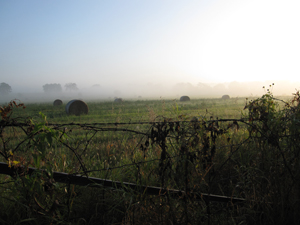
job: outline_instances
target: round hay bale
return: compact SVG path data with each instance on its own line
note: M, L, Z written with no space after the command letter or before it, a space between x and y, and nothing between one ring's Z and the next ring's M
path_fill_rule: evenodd
M67 114L70 115L74 114L74 115L78 116L82 114L88 114L88 107L86 103L80 100L72 100L68 102L65 108Z
M123 99L121 98L116 98L114 101L114 102L119 103L123 102Z
M61 106L63 104L62 100L58 99L57 99L53 102L53 106Z
M230 99L230 96L228 95L224 95L223 94L222 99L226 99L224 100L229 99Z
M180 99L180 101L190 101L190 98L187 96L182 96Z

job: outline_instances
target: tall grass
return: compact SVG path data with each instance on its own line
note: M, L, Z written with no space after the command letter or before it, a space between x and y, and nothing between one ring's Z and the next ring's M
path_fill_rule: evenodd
M217 99L204 99L192 100L188 102L182 102L174 100L162 100L140 101L125 101L121 103L107 102L87 102L89 109L89 114L82 116L68 116L65 111L65 105L54 107L52 103L26 104L26 110L19 109L15 109L13 117L30 117L36 120L40 120L39 112L43 112L47 117L48 123L65 123L72 122L91 123L95 122L99 123L104 122L109 122L148 121L158 116L173 117L177 114L188 115L186 116L211 115L216 117L231 118L236 118L240 117L241 111L245 104L245 98L239 98L237 99L231 99L227 100Z
M81 116L66 116L64 109L45 104L28 104L26 110L14 108L10 117L2 117L2 139L1 152L3 161L10 162L13 168L21 165L38 167L46 170L48 175L41 173L30 175L10 177L0 174L2 192L0 206L7 209L0 212L1 223L12 224L23 222L29 224L41 223L64 224L138 224L142 223L157 224L297 224L299 204L299 137L299 93L292 100L285 103L278 101L269 92L260 98L250 100L240 99L231 99L227 101L216 99L201 99L183 103L164 100L152 101L125 102L121 104L88 102L89 115ZM185 195L176 197L168 195L153 196L127 189L108 189L101 186L93 187L79 187L74 185L57 183L50 177L53 170L133 183L146 186L159 186L169 189L178 189L184 191ZM243 204L215 202L201 200L201 193L230 196L246 199ZM18 122L20 118L32 115L32 121L28 124L32 130L23 129L28 126L18 125L13 131L8 125L10 121ZM151 121L157 123L141 123L144 121Z

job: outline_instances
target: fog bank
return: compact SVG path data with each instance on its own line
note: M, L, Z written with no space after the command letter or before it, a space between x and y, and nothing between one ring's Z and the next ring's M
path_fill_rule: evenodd
M209 98L221 98L221 96L227 94L233 97L259 97L266 93L268 88L276 96L288 96L300 89L300 82L278 81L273 83L272 81L258 82L235 82L213 83L200 83L194 84L187 82L183 82L172 85L158 83L132 84L128 84L116 86L112 86L96 84L88 88L81 88L78 84L78 90L74 91L69 91L63 90L59 92L43 92L41 87L37 87L36 89L19 89L12 87L12 92L7 95L0 96L0 102L4 103L14 99L17 99L25 103L30 102L52 102L56 99L60 99L64 101L68 101L74 99L81 99L87 101L112 101L116 98L122 98L125 100L135 100L158 99L178 99L183 95L187 95L194 99Z

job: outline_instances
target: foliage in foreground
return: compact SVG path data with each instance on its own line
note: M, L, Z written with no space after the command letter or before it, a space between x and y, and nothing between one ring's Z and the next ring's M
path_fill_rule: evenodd
M22 168L21 172L15 173L12 177L1 175L1 208L7 209L0 212L1 223L8 224L22 223L31 224L49 223L56 224L138 224L142 223L159 224L299 224L298 213L300 209L300 179L299 142L300 130L299 126L300 112L299 108L300 96L298 91L289 103L275 98L269 91L263 97L247 102L241 119L218 119L202 117L192 118L185 115L178 115L174 118L157 117L156 123L108 127L104 128L96 124L79 126L71 125L48 125L46 116L41 113L42 122L36 123L31 118L12 118L13 107L24 107L20 104L11 103L1 108L1 141L0 152L2 159L14 169ZM135 183L146 186L157 186L184 191L185 195L176 197L167 194L158 196L137 192L128 188L118 189L105 188L99 185L92 187L87 186L81 187L70 184L56 183L52 176L54 169L72 174L79 174ZM243 203L222 203L201 199L201 193L215 194L244 199ZM31 174L26 174L26 169L29 165L44 170Z

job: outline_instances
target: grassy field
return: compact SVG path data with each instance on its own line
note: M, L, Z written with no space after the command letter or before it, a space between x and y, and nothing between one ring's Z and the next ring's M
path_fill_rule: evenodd
M29 224L44 223L61 224L137 224L143 223L156 224L294 224L298 223L297 211L300 207L298 199L300 195L298 144L297 138L300 133L297 126L299 117L297 105L299 98L295 97L289 105L277 100L269 93L257 99L236 98L227 100L215 99L200 99L183 102L173 100L108 102L86 102L89 108L88 115L74 116L67 115L64 106L54 107L52 103L34 104L27 104L26 109L13 107L11 116L2 116L1 125L1 161L9 163L12 167L29 166L46 170L49 175L39 174L12 177L0 175L2 192L0 205L8 209L0 213L0 221L4 224L24 223ZM157 186L169 189L179 189L186 192L186 197L154 196L139 193L125 188L121 190L85 187L56 183L51 178L52 171L59 171L67 173L133 183L146 186ZM201 197L201 193L207 193L245 199L245 203L241 205L230 202L225 203L196 200L193 196Z
M88 115L79 116L68 116L65 111L65 105L53 107L52 103L26 104L26 110L19 109L14 112L14 116L29 116L35 119L40 119L39 112L43 112L47 117L48 122L55 123L60 123L75 122L79 121L85 123L101 123L105 122L152 121L158 116L172 117L180 115L195 116L210 116L226 118L239 118L247 100L244 98L236 98L227 100L217 99L197 99L186 102L182 102L174 100L160 100L138 101L125 101L121 103L107 102L86 102L89 109Z

